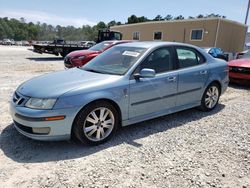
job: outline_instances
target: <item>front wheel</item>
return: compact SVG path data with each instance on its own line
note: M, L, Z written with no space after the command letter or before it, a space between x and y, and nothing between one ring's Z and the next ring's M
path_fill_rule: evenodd
M220 95L220 92L219 85L215 83L213 83L209 85L206 89L203 95L201 102L200 109L203 111L210 111L214 109L218 103Z
M105 101L99 101L93 103L89 105L78 114L74 123L73 128L73 132L77 139L83 143L86 144L93 145L97 145L102 143L106 141L112 137L115 133L118 127L119 120L119 116L117 111L115 107L109 103Z

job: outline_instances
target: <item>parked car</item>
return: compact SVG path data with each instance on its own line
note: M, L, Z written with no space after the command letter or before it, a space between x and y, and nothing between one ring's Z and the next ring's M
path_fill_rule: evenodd
M240 52L236 54L236 59L241 59L243 55L247 53L249 51L247 50Z
M228 55L225 53L224 52L221 48L211 47L207 48L204 48L204 49L207 53L211 55L215 58L224 59L222 60L228 61Z
M90 61L92 59L100 54L106 50L112 47L112 46L124 43L132 42L133 41L119 40L111 41L104 41L95 45L92 47L86 50L82 50L74 51L70 53L65 57L64 62L64 66L67 68L78 67L83 65Z
M3 40L2 44L5 45L15 45L15 41L12 39L3 39Z
M80 44L81 45L86 47L89 48L95 45L96 43L93 41L81 41Z
M15 41L15 45L18 46L22 46L22 41Z
M241 83L245 84L250 84L250 51L249 51L243 55L240 59L233 60L229 62L229 77L231 82Z
M228 66L226 62L212 57L199 48L188 44L165 42L136 42L117 45L111 48L90 61L88 64L79 68L75 68L48 74L34 78L20 85L14 93L13 97L10 103L10 110L16 129L25 136L38 140L55 140L70 139L71 135L77 138L83 143L96 145L104 142L111 138L119 127L128 125L187 109L197 107L205 111L213 110L216 106L221 94L225 92L228 84Z
M20 41L22 42L22 46L30 46L30 45L29 41Z

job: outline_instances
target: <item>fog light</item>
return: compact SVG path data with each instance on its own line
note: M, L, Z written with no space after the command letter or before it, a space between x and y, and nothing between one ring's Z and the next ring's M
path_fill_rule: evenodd
M38 134L48 134L50 132L50 128L46 127L41 127L43 128L32 128L33 133Z

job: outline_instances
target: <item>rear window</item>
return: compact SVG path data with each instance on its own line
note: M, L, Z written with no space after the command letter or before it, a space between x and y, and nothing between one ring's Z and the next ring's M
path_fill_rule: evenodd
M184 68L194 66L201 64L205 62L205 58L198 52L194 49L186 47L177 47L176 50L179 64L179 68Z

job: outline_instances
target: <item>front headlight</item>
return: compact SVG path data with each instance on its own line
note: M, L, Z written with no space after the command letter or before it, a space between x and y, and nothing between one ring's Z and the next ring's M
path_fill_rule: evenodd
M56 101L56 99L43 99L35 98L31 98L26 102L25 106L29 108L38 109L52 109Z

